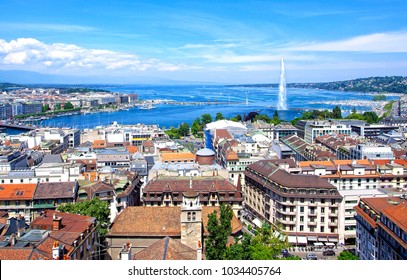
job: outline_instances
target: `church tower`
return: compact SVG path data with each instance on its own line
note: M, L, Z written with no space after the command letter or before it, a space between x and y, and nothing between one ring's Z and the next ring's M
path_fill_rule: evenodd
M183 200L181 208L181 243L182 243L196 250L198 249L199 244L202 244L202 207L199 201L199 194L192 189L192 177L190 180L190 189L186 192L183 193Z

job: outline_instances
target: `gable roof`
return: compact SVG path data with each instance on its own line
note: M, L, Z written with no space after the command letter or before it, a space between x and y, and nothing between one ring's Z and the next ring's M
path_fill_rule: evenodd
M33 199L39 199L60 198L73 198L76 186L76 182L55 182L51 183L39 183L35 191Z
M0 187L0 200L32 200L37 184L1 184Z
M164 238L154 243L148 247L137 253L133 256L133 260L197 260L197 252L193 249L167 236Z
M181 236L181 207L170 207L135 206L125 208L117 217L107 235L108 237L119 236L125 236L132 237L136 236L143 237L151 236L152 237L166 236L179 237ZM208 215L216 210L219 218L220 216L220 207L216 207L202 206L202 215L204 235L208 235L206 228L208 220ZM232 221L232 234L235 234L241 230L242 226L239 220L233 214Z

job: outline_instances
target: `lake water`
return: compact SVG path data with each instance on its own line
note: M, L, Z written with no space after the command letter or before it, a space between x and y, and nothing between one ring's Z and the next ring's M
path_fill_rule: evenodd
M124 93L137 93L140 100L151 100L164 99L185 102L224 102L220 104L192 105L177 105L159 104L156 109L142 110L136 107L126 111L104 112L82 115L63 116L41 121L41 125L64 127L75 127L80 129L91 128L101 125L106 125L116 121L121 124L134 124L138 123L151 124L157 124L163 128L176 127L183 122L190 124L203 114L208 113L215 117L217 112L221 112L227 119L239 114L243 116L253 111L272 116L277 105L278 87L246 87L211 85L183 85L177 86L161 85L135 85L105 86L99 85L98 88ZM288 110L278 112L280 118L289 121L301 115L304 110L321 109L333 109L335 103L344 100L372 100L372 95L349 92L340 92L312 89L287 88L287 96ZM359 110L371 110L365 105L358 106L355 101L349 105L341 105L343 116L347 115L354 106ZM322 101L332 102L334 104L314 104ZM390 96L388 100L399 98L395 96Z

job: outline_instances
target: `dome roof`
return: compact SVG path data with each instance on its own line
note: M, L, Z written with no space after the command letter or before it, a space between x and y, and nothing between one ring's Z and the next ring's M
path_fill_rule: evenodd
M196 154L198 156L214 156L215 154L216 153L212 150L208 148L204 148L199 150L198 150Z

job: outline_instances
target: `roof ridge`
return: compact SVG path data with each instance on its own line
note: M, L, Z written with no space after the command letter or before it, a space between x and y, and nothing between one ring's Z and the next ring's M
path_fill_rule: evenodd
M164 250L162 260L166 260L166 258L169 242L169 238L170 240L169 236L166 236L165 239Z

